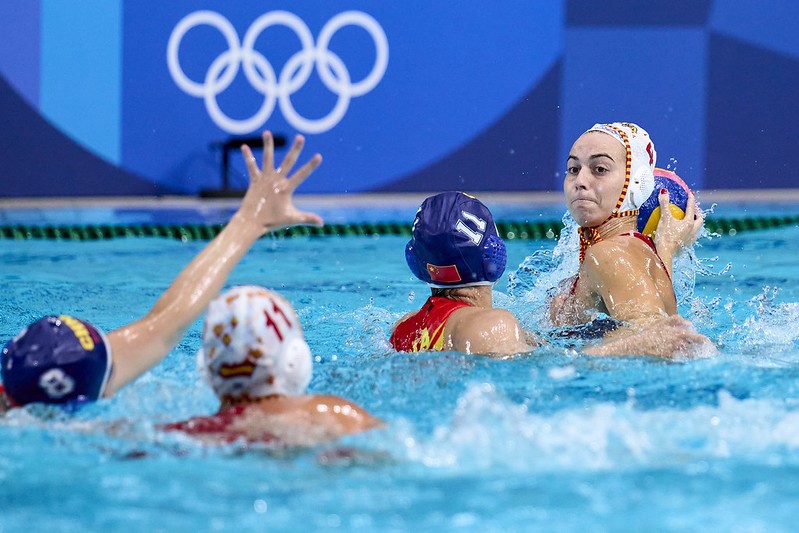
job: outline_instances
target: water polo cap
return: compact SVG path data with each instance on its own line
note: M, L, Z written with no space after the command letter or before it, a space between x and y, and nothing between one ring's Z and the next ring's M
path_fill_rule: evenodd
M7 396L18 406L36 402L55 403L94 401L101 397L111 373L112 357L110 346L104 334L88 323L68 315L43 317L29 326L5 345L0 355L0 372Z
M202 349L198 355L199 368L219 398L233 400L264 397L277 394L284 395L299 395L305 392L311 378L312 366L310 349L304 339L303 331L297 315L291 304L279 295L258 286L237 286L211 301L204 325Z
M615 207L606 220L602 222L600 226L612 218L638 215L640 206L649 198L655 187L654 171L657 154L648 133L641 127L632 123L615 122L611 124L596 124L589 129L585 133L597 131L610 135L621 143L626 153L625 180ZM580 262L584 259L587 247L601 240L601 236L596 227L580 227Z
M610 135L619 141L626 150L626 159L625 182L612 215L621 216L632 214L636 214L641 205L649 198L654 188L654 171L657 157L654 145L646 131L636 124L615 122L611 124L596 124L585 132L599 131Z
M434 288L450 288L492 284L501 277L505 269L507 258L505 244L498 234L493 217L487 207L474 197L460 192L445 192L427 198L418 209L413 225L412 237L406 246L405 254L408 265L415 276Z

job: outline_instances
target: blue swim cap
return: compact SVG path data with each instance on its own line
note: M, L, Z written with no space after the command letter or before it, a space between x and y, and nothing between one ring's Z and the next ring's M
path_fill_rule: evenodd
M406 260L414 275L432 287L447 288L491 284L501 277L505 269L507 258L505 244L498 234L492 214L484 204L472 196L459 192L445 192L427 198L418 209L413 225L412 237L406 247Z
M44 317L33 323L5 345L0 355L0 373L6 393L13 402L19 405L37 402L58 403L93 401L101 397L111 371L111 351L104 335L88 323L67 315Z

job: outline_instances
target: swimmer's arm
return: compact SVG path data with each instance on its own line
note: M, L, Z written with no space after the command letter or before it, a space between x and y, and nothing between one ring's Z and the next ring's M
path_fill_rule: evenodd
M507 310L496 309L471 310L460 317L453 316L448 320L445 333L450 337L451 349L462 352L480 355L506 355L529 352L538 345L529 343L536 342L520 326L517 319Z
M655 231L654 240L658 254L667 268L670 277L672 276L673 262L674 255L684 248L693 244L696 240L698 233L704 222L704 214L696 205L696 201L693 193L689 193L684 218L680 220L675 218L669 207L669 195L667 190L658 196L660 207L661 217Z
M321 162L321 156L317 154L289 178L285 178L295 164L304 143L303 137L298 135L280 167L274 169L273 154L273 137L266 131L263 135L264 147L263 169L259 169L249 147L243 145L242 150L250 176L250 184L240 207L226 226L191 262L177 277L145 317L108 334L113 360L113 371L104 395L111 396L120 388L157 364L180 341L186 330L202 313L223 286L232 270L256 241L264 234L287 226L300 224L321 225L322 221L318 215L299 211L293 204L293 192L313 171Z
M583 263L584 274L581 278L602 300L609 316L617 320L628 322L648 317L658 317L667 315L665 306L654 281L643 263L645 259L636 253L628 246L621 246L610 243L600 243L589 248Z
M687 357L710 354L717 351L711 340L695 331L691 323L680 316L674 316L654 318L643 320L618 329L597 344L584 348L583 352L590 355L604 356L645 355L670 358L677 357Z

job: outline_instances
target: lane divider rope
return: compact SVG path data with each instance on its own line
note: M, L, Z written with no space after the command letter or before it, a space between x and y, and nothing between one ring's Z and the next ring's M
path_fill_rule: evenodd
M155 224L133 225L102 225L0 225L0 239L24 240L35 239L60 240L103 240L126 237L161 237L184 240L212 240L223 228L223 224ZM411 225L402 223L359 223L355 224L327 224L322 228L298 226L289 228L267 235L279 238L333 236L369 236L392 235L411 236ZM724 235L734 235L742 231L761 230L789 226L799 226L799 215L778 217L712 218L705 220L705 227L709 232ZM497 223L499 235L505 240L534 240L557 239L563 226L560 220L536 221L506 221Z

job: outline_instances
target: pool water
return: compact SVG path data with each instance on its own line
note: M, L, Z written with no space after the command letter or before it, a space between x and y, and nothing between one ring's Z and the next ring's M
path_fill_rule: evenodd
M176 531L443 530L486 531L664 530L795 531L796 503L799 499L799 327L799 272L793 251L799 248L799 228L784 228L701 240L694 260L682 260L697 276L685 282L680 310L720 347L717 357L678 362L642 357L593 359L557 342L532 354L499 360L457 354L395 354L386 343L393 322L423 302L429 290L409 274L402 255L406 239L395 236L262 239L232 274L230 284L261 284L282 292L297 308L316 361L310 391L349 397L389 423L389 427L309 450L278 454L239 446L204 447L184 437L156 431L157 424L215 412L218 402L197 375L194 356L200 345L200 321L161 365L115 396L72 414L39 406L15 410L0 420L0 531L100 531L126 529ZM34 319L52 312L75 314L109 331L141 316L204 244L159 238L130 238L96 242L0 241L0 279L4 292L0 338L8 339ZM496 304L512 309L531 330L545 327L539 315L549 274L529 267L553 264L554 241L509 241L509 269L497 287Z

